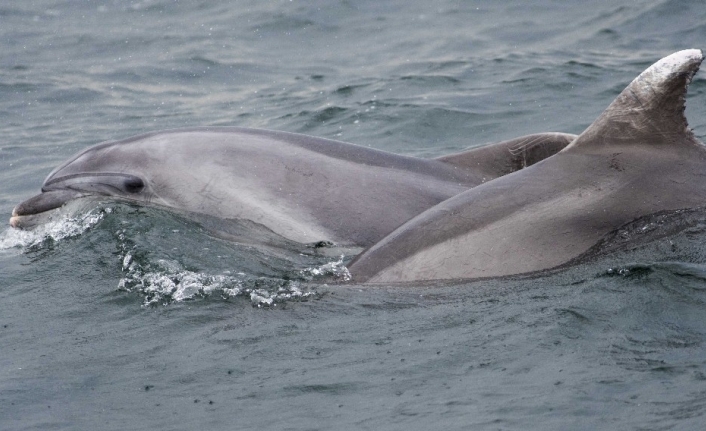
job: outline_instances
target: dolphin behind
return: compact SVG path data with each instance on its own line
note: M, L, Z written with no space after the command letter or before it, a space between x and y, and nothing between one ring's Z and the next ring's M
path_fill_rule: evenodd
M253 222L283 238L301 243L329 241L343 245L366 246L373 244L402 223L428 208L467 189L530 164L563 148L577 136L568 134L548 133L519 138L435 160L402 156L347 143L290 133L230 127L184 129L145 134L119 141L100 144L82 151L55 169L43 183L42 193L15 206L10 222L13 227L29 227L49 211L79 198L96 197L122 200L173 209L199 218L203 216L224 220Z
M578 259L609 233L638 218L660 212L706 206L706 146L694 137L684 116L686 90L703 59L702 51L692 49L678 52L662 59L641 73L579 137L557 154L531 166L465 191L423 212L359 255L349 266L353 281L376 283L485 278L518 275L551 269Z

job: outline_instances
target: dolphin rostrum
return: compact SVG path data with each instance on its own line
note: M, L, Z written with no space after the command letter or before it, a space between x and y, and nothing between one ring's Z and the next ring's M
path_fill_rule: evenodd
M194 216L206 215L221 220L235 220L253 222L282 237L300 243L328 241L343 245L366 246L373 244L402 223L430 207L469 188L529 165L559 151L574 139L575 135L552 133L531 135L432 160L397 155L357 145L291 133L231 127L212 127L175 130L146 134L118 141L100 144L82 151L55 169L45 180L40 194L16 206L10 222L13 227L28 227L42 221L42 214L79 198L99 196L173 209Z
M605 237L631 221L660 212L699 208L706 205L706 146L695 137L689 128L684 113L687 87L704 59L701 50L691 49L675 53L658 61L639 75L579 137L557 154L527 168L485 183L446 200L413 218L361 254L348 265L355 282L383 283L499 277L539 272L582 260L581 256Z

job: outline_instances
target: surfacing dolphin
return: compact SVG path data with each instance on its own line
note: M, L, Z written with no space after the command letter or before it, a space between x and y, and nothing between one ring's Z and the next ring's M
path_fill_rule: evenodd
M538 272L581 261L581 256L608 234L628 223L645 216L666 211L699 208L706 205L706 146L695 138L688 126L684 113L687 87L703 60L701 50L690 49L678 52L662 59L641 73L579 137L559 153L532 166L486 183L455 196L418 215L357 257L348 267L355 282L385 283L433 280L470 279L507 276Z
M231 127L213 127L176 130L145 134L123 140L96 145L77 154L51 172L42 185L42 193L16 206L9 224L15 227L29 227L43 219L42 214L79 198L94 197L117 199L177 210L199 219L203 215L223 220L233 220L253 222L286 239L305 244L328 240L341 245L366 246L373 244L402 223L430 207L469 188L526 166L557 152L574 139L575 135L552 133L531 135L433 160L402 156L347 143L290 133Z

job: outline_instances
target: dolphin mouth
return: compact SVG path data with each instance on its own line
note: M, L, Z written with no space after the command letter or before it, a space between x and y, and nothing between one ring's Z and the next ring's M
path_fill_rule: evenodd
M56 176L53 172L44 182L41 193L17 205L13 210L9 225L16 228L25 229L33 227L41 223L46 218L42 215L61 207L71 201L88 196L108 196L118 199L123 198L128 199L132 195L140 194L145 188L145 183L139 176L123 173L106 172L108 173L80 173Z
M46 191L39 194L18 204L13 210L10 220L10 225L15 228L25 229L39 224L39 215L61 207L70 201L87 195L86 193L74 190L65 189L59 190Z

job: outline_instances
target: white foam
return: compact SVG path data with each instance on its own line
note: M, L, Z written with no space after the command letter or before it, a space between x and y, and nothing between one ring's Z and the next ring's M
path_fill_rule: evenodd
M227 296L236 296L240 294L240 280L222 275L212 275L186 270L178 262L162 259L158 260L156 264L146 269L134 261L132 256L129 252L122 258L124 277L119 281L118 288L130 291L138 291L146 296L144 305L152 305L174 301L179 302L205 296L209 296L215 292L222 292Z
M30 230L24 230L9 227L0 234L0 250L5 250L15 248L23 248L32 247L40 244L47 240L59 241L66 238L78 236L95 225L103 219L106 213L110 212L110 209L102 210L97 209L77 217L65 216L48 222L38 226Z
M325 264L317 267L304 269L305 270L300 271L301 275L308 278L315 277L330 276L342 281L350 281L352 276L343 262L345 256L341 255L338 260L331 262Z
M179 263L173 260L160 259L154 264L147 264L147 268L143 268L133 257L129 252L122 259L124 276L119 282L118 289L141 293L145 296L143 305L147 306L192 300L217 295L227 299L242 296L249 297L251 304L257 307L275 307L278 303L305 299L315 295L313 291L303 291L296 282L285 282L281 280L270 280L260 279L254 280L245 278L242 273L238 276L222 275L215 275L187 270Z

